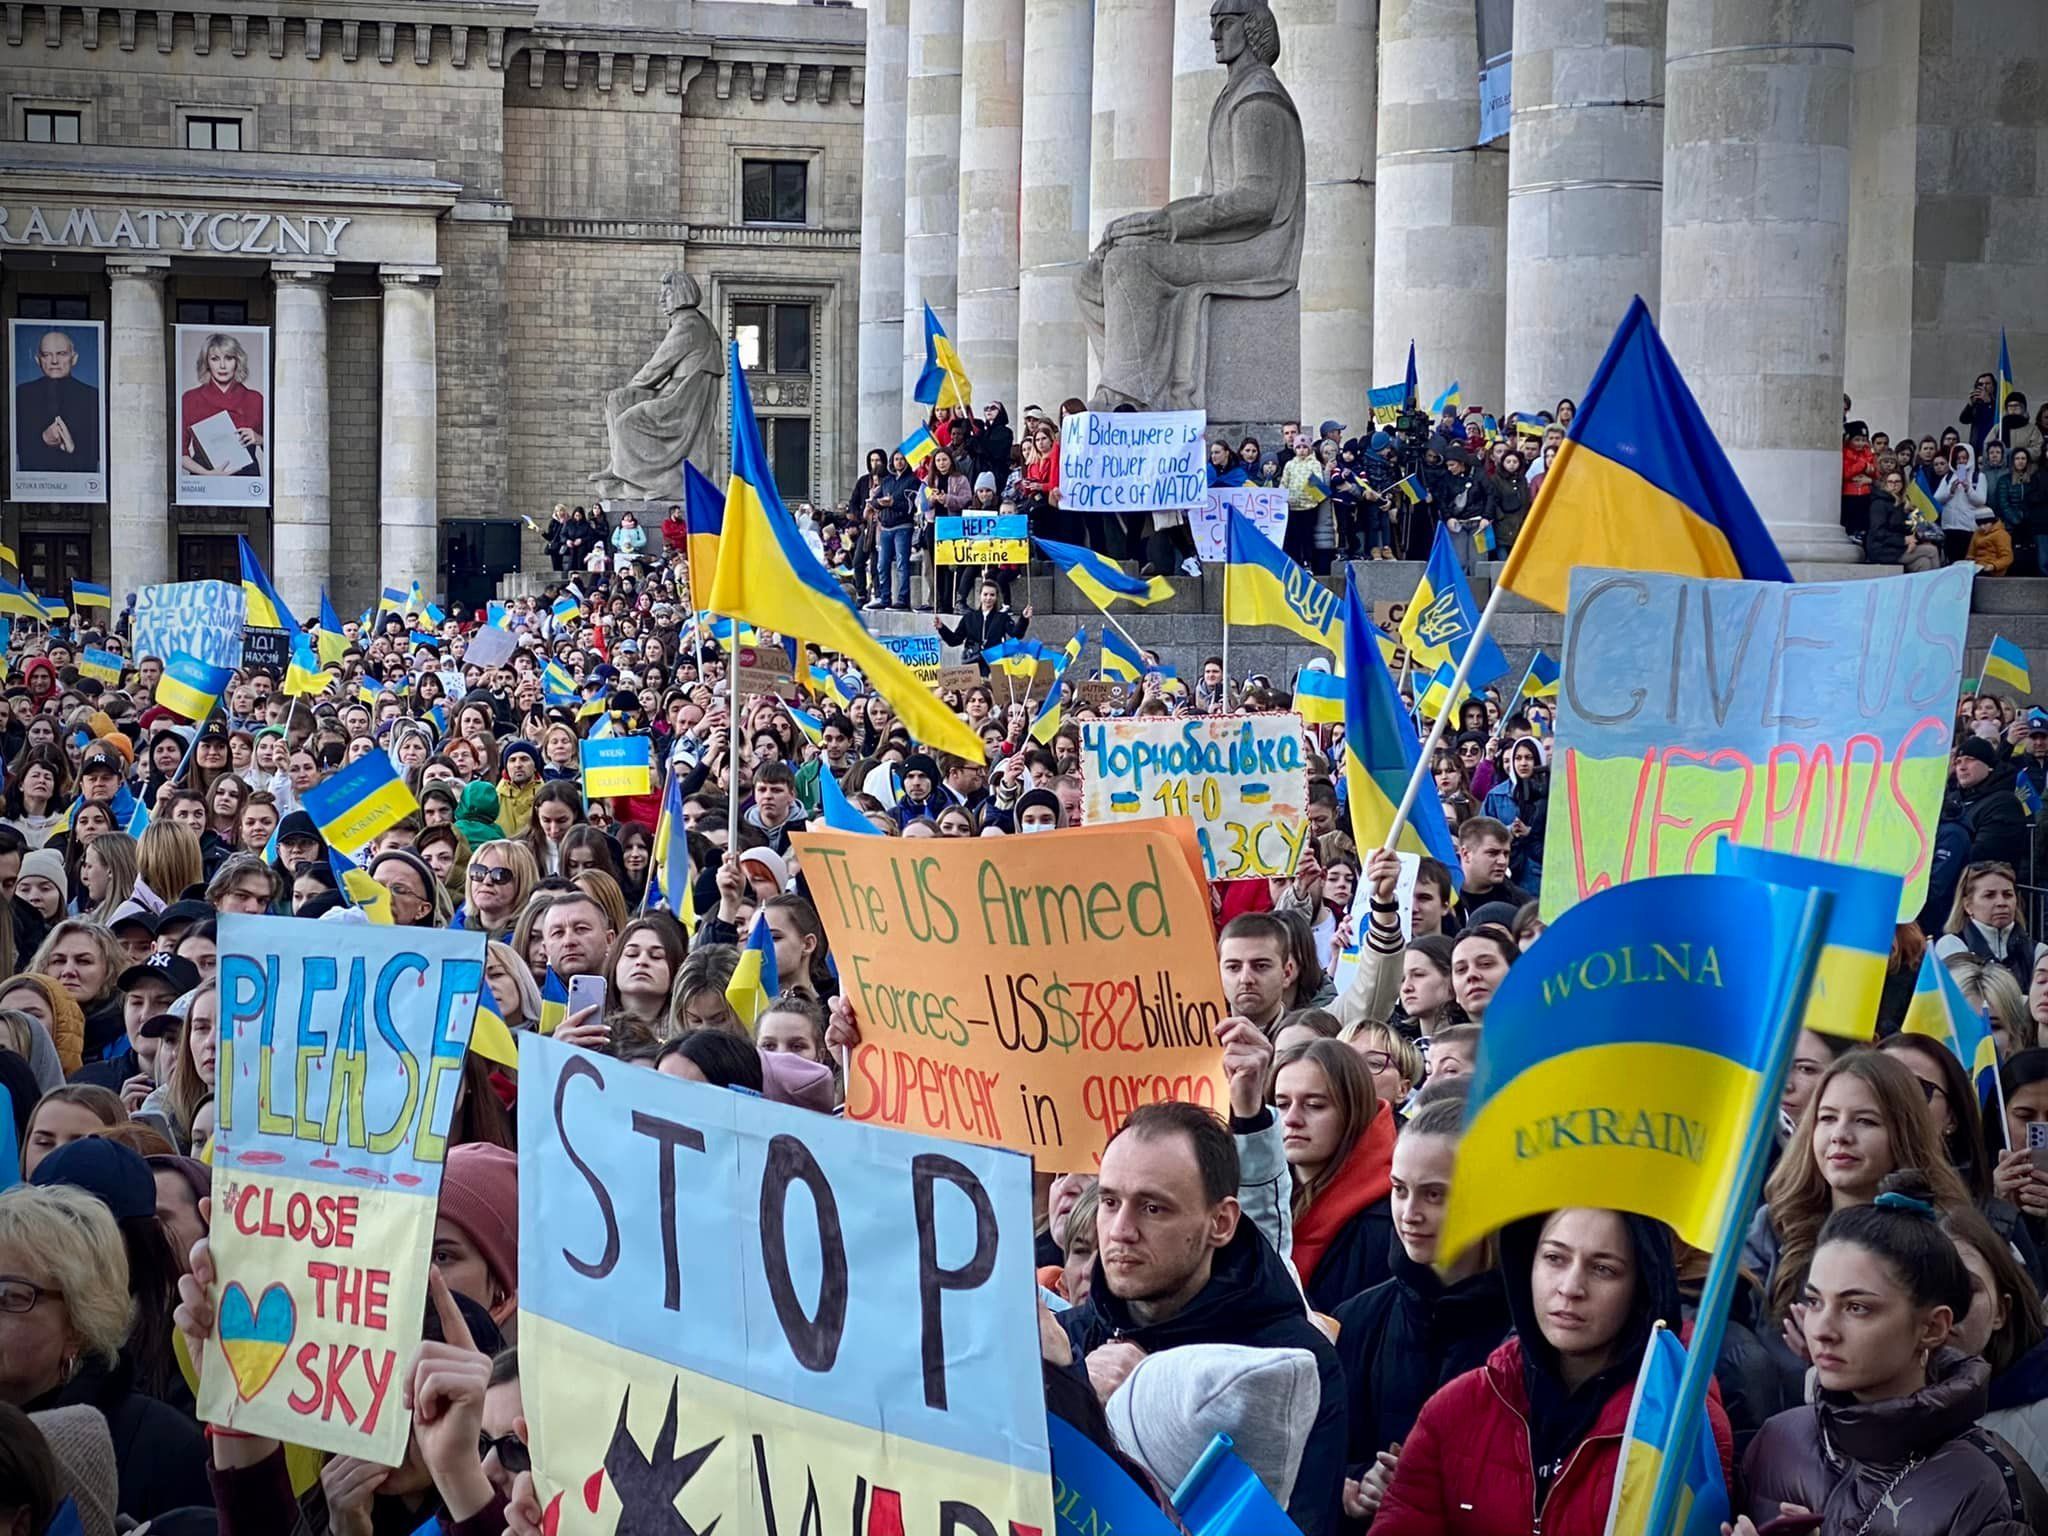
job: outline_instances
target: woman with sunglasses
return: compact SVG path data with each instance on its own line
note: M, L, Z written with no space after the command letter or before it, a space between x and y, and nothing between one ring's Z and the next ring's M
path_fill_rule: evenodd
M502 838L485 843L472 856L467 871L464 898L450 921L450 928L484 932L489 939L506 940L540 877L532 854L523 842Z

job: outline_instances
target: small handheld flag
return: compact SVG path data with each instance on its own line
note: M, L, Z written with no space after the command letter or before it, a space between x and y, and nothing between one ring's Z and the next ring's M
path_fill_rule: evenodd
M396 823L419 809L418 801L385 753L370 752L303 792L300 802L329 848L350 852L361 848Z
M122 658L115 653L86 646L80 651L77 665L80 674L110 686L118 683L122 668Z
M1135 646L1115 630L1105 628L1101 638L1101 670L1104 677L1127 683L1136 683L1143 675L1145 664Z
M829 765L821 767L818 778L822 818L826 827L831 830L866 835L882 835L865 814L853 806Z
M1677 1337L1660 1321L1655 1327L1645 1351L1623 1437L1622 1464L1615 1478L1606 1536L1648 1536L1651 1497L1662 1462L1674 1455L1675 1411L1687 1352ZM1732 1511L1718 1448L1709 1423L1702 1415L1696 1442L1687 1459L1678 1523L1671 1536L1717 1536Z
M154 695L155 702L190 720L203 720L213 709L232 675L230 668L211 665L186 652L178 651L166 663Z
M1927 947L1901 1032L1939 1040L1957 1059L1976 1085L1981 1101L1992 1102L2002 1097L1998 1092L1996 1040L1984 1015L1970 1005L1946 963L1936 958L1933 946Z
M1113 602L1121 600L1145 607L1174 596L1172 584L1163 576L1143 578L1128 575L1112 562L1084 547L1034 537L1032 541L1097 609L1107 612Z
M245 536L237 535L241 582L245 598L245 627L250 628L281 629L296 634L301 627L277 592Z
M1983 678L1998 681L2007 685L2023 698L2031 695L2030 668L2026 654L2019 646L2001 636L1995 636L1990 643L1982 670Z
M780 990L773 934L768 925L765 912L757 911L739 956L738 964L726 989L726 997L735 1013L750 1031Z
M89 606L111 608L111 593L108 586L88 582L73 581L73 607L82 608Z

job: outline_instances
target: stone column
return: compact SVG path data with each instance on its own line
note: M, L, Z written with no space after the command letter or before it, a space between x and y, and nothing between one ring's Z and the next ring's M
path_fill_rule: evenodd
M858 446L863 456L869 447L893 448L904 436L907 420L903 404L905 99L910 0L871 0L867 7L863 122L865 134L861 196L861 242L858 315L859 351Z
M964 0L960 92L958 283L959 287L957 344L975 386L977 404L1001 400L1015 419L1018 408L1019 263L1025 0Z
M1514 13L1513 105L1507 223L1505 398L1507 410L1538 411L1582 394L1632 297L1639 294L1655 309L1658 303L1662 217L1664 2L1654 0L1519 0Z
M1097 246L1107 225L1124 214L1163 207L1169 195L1172 130L1172 74L1166 63L1174 56L1174 0L1096 0L1089 173L1089 249ZM1099 360L1090 355L1086 394L1092 393L1099 373Z
M171 579L169 496L171 432L164 284L169 258L121 256L107 261L111 290L108 373L109 459L109 583L116 614L130 592Z
M905 111L905 184L902 360L905 417L922 409L912 404L912 391L924 361L924 307L929 303L950 336L957 320L960 154L960 82L963 0L909 0L909 43ZM962 355L972 377L973 359Z
M1226 77L1226 69L1215 61L1208 0L1173 0L1172 108L1169 178L1169 196L1175 199L1200 193L1207 160L1207 132L1210 115Z
M331 267L273 267L274 303L273 443L274 477L270 573L281 597L301 622L318 615L320 590L330 571L330 438L327 293Z
M437 458L437 386L435 295L440 269L386 269L380 272L383 294L380 492L381 582L404 591L416 579L425 587L435 584L438 561Z
M1856 554L1839 530L1840 427L1844 366L1852 57L1850 0L1810 0L1789 7L1774 0L1670 0L1668 30L1662 260L1662 332L1707 418L1789 562L1844 562Z
M1300 281L1301 305L1300 409L1308 416L1342 418L1353 431L1365 431L1366 394L1374 382L1394 382L1398 372L1376 381L1371 377L1374 265L1374 193L1377 7L1372 0L1272 0L1282 44L1277 70L1292 96L1303 122L1309 179Z
M1380 21L1381 58L1377 150L1373 333L1374 381L1387 384L1404 377L1409 342L1415 342L1423 407L1453 380L1461 382L1464 402L1496 412L1502 408L1507 155L1498 148L1479 148L1478 46L1474 8L1457 0L1383 0Z
M1088 368L1087 337L1074 297L1073 282L1088 253L1094 18L1092 0L1027 0L1024 30L1018 356L1018 396L1012 408L1013 423L1021 406L1035 404L1052 413L1065 398L1084 395Z

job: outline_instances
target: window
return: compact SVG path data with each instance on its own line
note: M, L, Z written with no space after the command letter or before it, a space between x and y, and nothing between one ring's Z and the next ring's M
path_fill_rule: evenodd
M80 144L82 114L77 111L30 109L24 113L25 138L30 143Z
M808 163L801 161L747 160L742 162L742 219L743 223L804 224L807 218Z
M808 373L811 366L811 305L743 302L734 304L734 339L739 345L742 365L751 371L765 371L777 373Z
M810 468L810 438L811 424L808 418L766 418L761 421L771 468L778 489L787 506L811 496Z
M245 301L207 300L181 300L176 304L176 320L178 324L195 325L243 325L248 323L248 307Z
M17 297L17 317L30 320L82 321L90 319L89 302L85 295L48 295L22 294Z
M243 123L239 117L215 117L194 115L184 119L185 148L195 150L238 151L243 148Z

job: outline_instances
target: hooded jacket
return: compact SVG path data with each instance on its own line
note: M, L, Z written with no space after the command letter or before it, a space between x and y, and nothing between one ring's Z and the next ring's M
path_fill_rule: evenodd
M1820 1515L1819 1536L1853 1536L1866 1528L1900 1536L2015 1536L2048 1529L2048 1493L2016 1451L1976 1425L1987 1406L1990 1366L1982 1359L1945 1347L1929 1362L1927 1386L1907 1397L1864 1403L1845 1393L1822 1390L1815 1401L1778 1414L1764 1425L1745 1458L1747 1510L1757 1524L1779 1517L1781 1503L1794 1502Z
M2036 1476L2048 1484L2048 1342L2034 1348L1993 1379L1989 1389L1989 1409L1978 1419L1981 1427L1999 1436L2025 1459Z
M1288 1514L1305 1536L1332 1536L1341 1529L1341 1496L1347 1438L1345 1381L1333 1346L1308 1318L1304 1301L1286 1266L1252 1222L1241 1218L1230 1241L1214 1253L1209 1282L1173 1317L1150 1324L1137 1323L1127 1301L1112 1294L1099 1256L1095 1263L1090 1300L1056 1319L1069 1335L1079 1370L1088 1352L1113 1339L1127 1339L1150 1354L1189 1344L1219 1343L1308 1350L1316 1358L1322 1401L1310 1431L1288 1504Z
M1294 1221L1291 1255L1312 1309L1331 1314L1343 1303L1384 1282L1391 1275L1389 1252L1395 1246L1389 1197L1391 1157L1396 1128L1392 1106L1381 1101L1332 1182Z
M85 1363L66 1383L23 1406L32 1413L83 1403L99 1411L105 1417L118 1469L118 1514L138 1523L186 1506L212 1504L206 1473L208 1454L199 1425L186 1414L143 1393L133 1380L131 1368L125 1359L111 1369L96 1358Z
M515 784L508 778L501 778L496 786L499 808L496 820L501 833L508 838L521 836L530 824L532 809L541 781L537 772L536 777L523 784Z
M502 839L506 835L499 822L502 804L498 789L484 781L472 781L464 787L458 801L453 826L468 844L472 853L486 842Z
M1970 838L1970 862L1998 861L2012 864L2017 868L2026 868L2027 830L2024 813L2016 794L2016 766L2008 759L2000 759L1988 776L1973 787L1957 789L1960 819Z
M35 986L43 996L52 1020L49 1033L65 1076L78 1072L85 1059L86 1023L84 1011L61 985L42 973L24 972L19 979Z
M1425 1404L1406 1441L1373 1527L1373 1536L1509 1536L1544 1530L1575 1536L1604 1529L1641 1356L1656 1320L1679 1324L1681 1305L1670 1235L1658 1222L1626 1215L1638 1272L1634 1295L1612 1364L1570 1391L1558 1371L1557 1351L1543 1338L1532 1295L1531 1271L1543 1218L1519 1222L1502 1233L1500 1268L1516 1332L1490 1354L1485 1365L1452 1381ZM1708 1416L1729 1484L1733 1485L1732 1441L1716 1390L1709 1389Z

